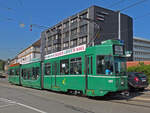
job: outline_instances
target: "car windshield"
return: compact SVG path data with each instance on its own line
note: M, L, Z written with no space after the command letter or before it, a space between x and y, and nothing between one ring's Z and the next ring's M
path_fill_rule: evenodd
M146 77L146 75L142 73L136 73L135 75L138 77Z
M115 69L115 73L123 73L123 76L126 72L126 59L122 57L114 57Z

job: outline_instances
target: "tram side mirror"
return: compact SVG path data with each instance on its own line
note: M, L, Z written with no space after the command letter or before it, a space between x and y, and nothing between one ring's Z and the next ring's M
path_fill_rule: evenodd
M126 57L131 57L132 55L132 51L126 51L125 55L126 53Z

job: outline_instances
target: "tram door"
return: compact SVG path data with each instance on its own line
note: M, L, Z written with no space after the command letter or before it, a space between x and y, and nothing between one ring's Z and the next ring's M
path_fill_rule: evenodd
M57 85L57 75L59 75L59 62L58 61L54 61L53 63L52 61L52 76L51 80L52 82L51 87L56 87Z
M87 90L89 85L88 84L89 80L88 76L92 76L93 72L93 56L92 55L88 55L87 57L86 55L86 61L85 65L86 69L86 79L85 77L86 81L86 90Z

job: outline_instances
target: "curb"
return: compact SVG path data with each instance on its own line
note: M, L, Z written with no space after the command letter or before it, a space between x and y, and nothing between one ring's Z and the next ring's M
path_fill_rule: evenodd
M132 99L129 99L135 101L137 100L142 101L146 101L150 102L150 98L144 98L140 97L136 97Z

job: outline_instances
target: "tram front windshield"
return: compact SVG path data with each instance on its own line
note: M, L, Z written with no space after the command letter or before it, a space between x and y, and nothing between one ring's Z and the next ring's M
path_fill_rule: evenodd
M97 57L97 63L96 61L97 65L97 71L96 69L98 75L99 74L111 74L109 75L114 74L121 75L119 74L124 75L125 75L126 71L126 59L122 57L105 56L100 55L98 56ZM106 72L108 71L109 73Z
M123 57L114 57L115 71L116 75L117 74L125 75L126 71L126 59Z

